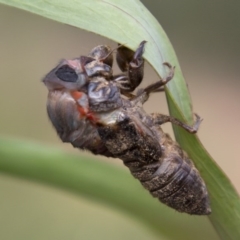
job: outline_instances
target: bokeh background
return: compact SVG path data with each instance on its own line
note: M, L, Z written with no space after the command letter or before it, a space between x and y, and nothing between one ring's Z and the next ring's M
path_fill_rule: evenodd
M240 193L240 178L239 174L240 166L239 156L240 116L240 81L239 77L240 63L240 1L195 1L185 0L179 1L167 0L163 1L143 0L145 5L159 21L167 33L176 51L192 97L194 111L204 118L201 126L198 135L205 147L232 182ZM14 138L25 138L30 140L58 146L69 151L78 152L70 146L60 142L47 118L45 107L47 91L41 81L42 77L62 58L72 58L82 54L87 54L90 49L99 44L107 44L113 47L117 44L105 38L16 9L0 5L0 136L10 136ZM0 174L0 239L97 239L117 239L141 239L157 239L154 234L122 213L114 211L110 208L67 193L63 191L9 176ZM161 113L168 113L164 94L155 94L146 105L146 111L151 112L161 109ZM143 86L156 81L158 78L150 66L147 66ZM218 239L209 223L209 227L201 226L212 235L212 239ZM172 127L168 124L163 128L172 134ZM122 167L121 161L109 164L117 164Z

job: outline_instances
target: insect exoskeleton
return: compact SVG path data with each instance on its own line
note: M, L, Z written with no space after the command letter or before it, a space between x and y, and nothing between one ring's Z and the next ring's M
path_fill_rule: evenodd
M168 63L164 63L170 70L166 78L161 79L157 82L139 90L136 95L131 92L141 83L143 76L143 67L144 61L142 57L146 41L142 41L135 52L121 46L117 50L118 64L123 72L117 75L112 75L112 52L110 48L101 45L93 49L88 56L83 56L70 60L63 60L51 71L47 74L43 81L49 90L47 105L48 115L59 136L63 142L69 142L75 147L88 150L95 154L99 154L109 157L120 158L129 169L134 177L138 179L151 194L162 202L178 211L192 214L205 215L211 213L208 193L204 181L188 156L169 136L162 131L160 125L169 121L183 128L190 133L196 133L202 119L196 114L196 121L193 128L170 116L157 113L149 115L143 110L143 104L148 100L150 93L164 91L163 87L174 77L174 68Z

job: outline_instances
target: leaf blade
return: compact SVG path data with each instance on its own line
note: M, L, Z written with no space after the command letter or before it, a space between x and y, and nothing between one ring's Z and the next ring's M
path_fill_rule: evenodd
M190 122L192 121L191 104L190 98L177 58L168 38L164 31L156 20L140 1L136 0L124 0L120 1L114 0L106 0L102 1L96 0L82 1L84 0L66 2L62 0L57 1L55 0L50 1L26 0L19 1L13 0L1 0L0 2L23 9L42 16L93 32L111 39L127 46L132 49L135 49L142 40L146 40L148 42L144 56L160 76L164 76L168 73L161 63L165 62L169 62L176 67L175 78L174 83L170 82L168 84L170 91L176 93L173 95L177 98L177 102L186 119Z
M19 140L0 137L0 173L3 173L39 182L63 189L75 194L79 194L82 196L106 205L134 217L138 221L142 222L147 227L157 233L159 237L163 236L168 239L193 239L196 234L201 236L195 240L201 240L203 236L210 239L217 239L203 217L195 217L193 222L190 216L186 215L178 214L173 210L159 203L157 199L153 199L148 192L143 189L139 182L134 179L129 172L111 164L101 161L93 156L83 156L79 154L75 156L62 150L29 141ZM204 235L200 235L201 231L199 225L207 229ZM188 231L189 227L192 231Z

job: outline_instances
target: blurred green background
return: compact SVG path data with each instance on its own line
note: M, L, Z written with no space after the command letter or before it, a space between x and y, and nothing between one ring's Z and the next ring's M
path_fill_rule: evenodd
M205 147L229 177L240 193L240 178L239 173L240 165L238 152L240 129L237 125L240 121L240 82L239 78L240 60L240 1L192 1L188 0L176 1L150 1L144 0L144 4L159 21L167 33L176 51L191 93L194 111L204 118L198 135ZM0 134L17 138L26 138L31 140L59 146L67 151L83 154L66 144L61 143L47 118L45 106L47 91L41 81L42 77L62 58L71 58L84 54L98 44L107 44L113 47L117 44L102 37L16 9L0 5L0 80L1 84L0 93ZM13 239L122 239L158 239L155 235L139 223L122 213L94 202L67 193L63 191L1 174L0 179L0 239L8 240ZM168 113L164 94L155 94L146 105L146 111L152 112L161 110L162 113ZM208 221L205 218L197 228L200 234L203 230L213 239L218 239ZM158 79L151 67L147 66L143 86L153 82ZM101 159L112 164L117 164L122 167L121 161ZM164 129L172 134L171 125L167 124ZM203 239L200 235L195 239ZM191 217L194 221L196 217Z

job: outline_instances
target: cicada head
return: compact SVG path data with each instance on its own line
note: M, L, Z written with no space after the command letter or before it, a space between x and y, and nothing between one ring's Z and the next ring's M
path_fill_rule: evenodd
M72 90L79 90L85 85L86 85L88 78L84 70L83 65L81 62L81 58L77 58L72 60L67 60L65 59L61 61L60 62L56 67L47 74L43 80L43 81L49 90L59 90L63 89ZM90 59L87 63L93 60L94 59Z

